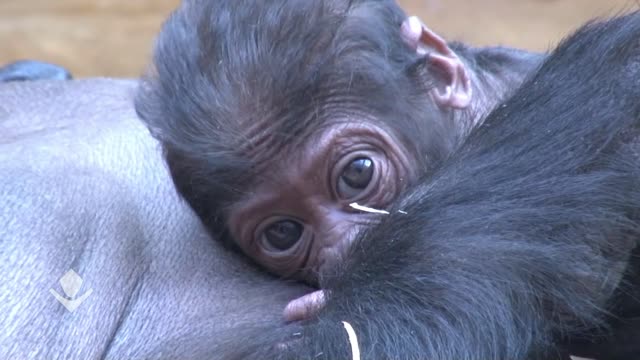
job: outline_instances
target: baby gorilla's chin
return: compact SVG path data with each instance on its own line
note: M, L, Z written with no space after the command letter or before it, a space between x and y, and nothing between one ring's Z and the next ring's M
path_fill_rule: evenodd
M324 306L326 301L325 292L322 290L318 290L293 300L288 303L284 310L284 317L287 322L299 321L306 320L316 315Z

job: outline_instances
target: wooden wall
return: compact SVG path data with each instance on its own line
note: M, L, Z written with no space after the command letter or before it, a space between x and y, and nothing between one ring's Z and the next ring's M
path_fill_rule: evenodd
M68 67L78 76L137 76L143 69L151 52L153 38L164 18L178 4L179 0L0 0L0 63L23 58L33 58L56 62ZM419 15L434 29L450 39L462 40L477 44L503 44L545 50L570 30L593 16L610 14L630 6L629 0L398 0L409 13Z

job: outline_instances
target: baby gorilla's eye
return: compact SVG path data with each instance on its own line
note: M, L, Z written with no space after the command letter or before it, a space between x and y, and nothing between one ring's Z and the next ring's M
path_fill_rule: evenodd
M361 157L355 159L344 167L338 181L337 187L338 195L344 199L349 199L355 197L367 188L373 178L374 170L374 162L369 158L365 157Z
M300 239L304 230L303 225L298 222L290 220L280 220L268 226L264 231L263 235L268 244L276 250L281 251L285 251L293 247Z

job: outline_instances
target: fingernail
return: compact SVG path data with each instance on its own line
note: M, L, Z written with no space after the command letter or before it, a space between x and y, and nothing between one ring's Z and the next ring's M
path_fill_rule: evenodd
M409 23L409 26L412 33L417 35L419 37L422 32L422 26L421 22L417 17L413 16L408 19Z

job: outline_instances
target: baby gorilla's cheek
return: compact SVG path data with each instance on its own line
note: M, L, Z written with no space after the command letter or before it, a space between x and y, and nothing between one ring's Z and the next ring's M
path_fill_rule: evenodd
M284 316L285 320L291 322L305 320L315 316L325 305L326 299L324 290L318 290L291 301L286 307L284 311Z

